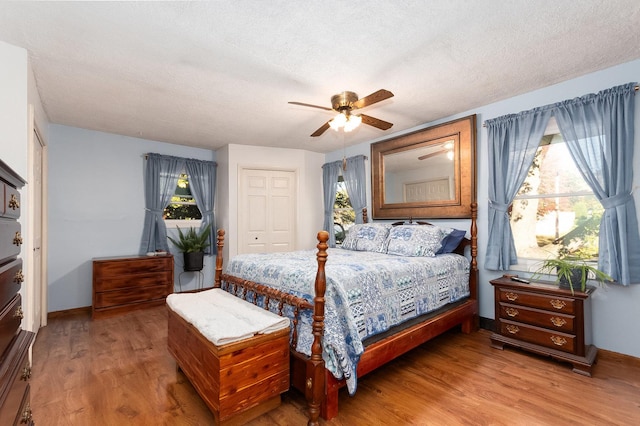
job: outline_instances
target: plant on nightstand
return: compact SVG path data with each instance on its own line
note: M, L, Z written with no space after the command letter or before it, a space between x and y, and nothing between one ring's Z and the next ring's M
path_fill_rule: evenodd
M594 280L603 285L607 282L612 282L613 278L589 264L585 261L580 259L546 259L542 264L535 272L533 277L534 279L540 275L544 274L557 275L557 282L561 287L571 289L572 293L574 292L574 287L584 292L586 288L587 281Z
M203 266L204 249L210 246L208 239L211 229L211 224L208 224L202 231L198 232L194 227L190 227L188 231L184 232L178 227L178 240L168 236L168 239L183 253L184 265L184 271L198 271L202 270Z

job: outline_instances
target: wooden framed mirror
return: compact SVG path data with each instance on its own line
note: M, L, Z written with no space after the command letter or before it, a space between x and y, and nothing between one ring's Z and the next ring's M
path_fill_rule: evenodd
M371 144L372 169L373 219L440 218L471 218L471 203L476 201L476 115L466 117L395 138Z

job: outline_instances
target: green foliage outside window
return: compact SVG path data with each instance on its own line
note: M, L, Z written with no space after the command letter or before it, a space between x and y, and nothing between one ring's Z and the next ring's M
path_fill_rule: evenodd
M336 199L334 205L334 230L336 243L340 244L345 238L349 228L355 223L355 212L351 205L344 183L341 178L340 178L336 195Z
M183 173L179 177L174 195L171 200L170 204L164 209L164 220L198 220L202 219L202 215L191 192L187 175Z

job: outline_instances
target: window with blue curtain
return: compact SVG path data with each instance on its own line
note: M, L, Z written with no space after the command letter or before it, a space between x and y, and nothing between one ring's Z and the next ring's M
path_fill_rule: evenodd
M630 83L592 94L523 112L496 118L486 122L489 145L489 193L488 242L485 268L493 270L506 270L518 260L512 230L510 225L509 208L530 170L549 120L554 117L571 158L575 163L583 178L602 206L603 211L598 228L598 269L610 275L619 283L626 285L640 282L640 240L635 202L632 193L633 170L632 165L635 141L634 127L636 83Z

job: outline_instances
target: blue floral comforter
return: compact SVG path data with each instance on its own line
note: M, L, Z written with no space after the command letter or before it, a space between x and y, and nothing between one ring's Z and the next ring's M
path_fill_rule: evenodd
M323 347L323 357L327 368L338 379L345 378L350 394L356 391L356 370L359 359L364 349L362 341L367 338L387 330L391 327L419 315L430 312L469 295L469 259L455 254L444 254L433 257L406 257L371 252L353 251L338 248L329 250L325 269L327 282ZM280 289L313 302L315 276L317 271L316 250L281 253L237 255L229 263L226 272L231 275ZM313 338L311 326L312 320L310 312L306 312L300 322L297 350L310 356Z

